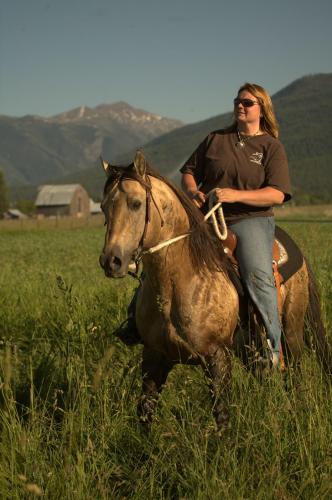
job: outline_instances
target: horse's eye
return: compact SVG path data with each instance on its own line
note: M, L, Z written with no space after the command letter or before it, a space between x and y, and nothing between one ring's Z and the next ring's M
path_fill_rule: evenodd
M141 201L137 200L131 200L128 204L130 209L131 209L135 211L139 210L141 206Z

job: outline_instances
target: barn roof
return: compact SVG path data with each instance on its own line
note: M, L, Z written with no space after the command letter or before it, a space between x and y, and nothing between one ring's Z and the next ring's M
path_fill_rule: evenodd
M35 204L37 206L61 206L70 204L73 196L75 192L80 187L80 184L70 184L68 185L45 185L40 187Z
M9 208L4 214L5 218L13 218L22 219L26 219L28 218L26 214L23 213L18 209Z

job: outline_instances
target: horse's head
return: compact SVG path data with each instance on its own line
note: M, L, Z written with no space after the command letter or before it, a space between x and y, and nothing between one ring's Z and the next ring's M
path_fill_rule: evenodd
M138 151L132 164L126 167L115 167L102 160L103 166L107 175L107 179L104 189L104 194L101 206L105 216L106 233L104 247L100 259L100 264L108 277L123 277L127 274L129 264L136 259L143 245L143 241L146 235L148 221L150 217L149 208L151 185L146 174L147 162L142 152Z

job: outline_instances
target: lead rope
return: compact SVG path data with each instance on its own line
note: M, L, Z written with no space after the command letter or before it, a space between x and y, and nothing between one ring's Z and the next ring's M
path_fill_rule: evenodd
M205 215L204 219L206 222L211 216L212 223L217 237L222 241L227 240L227 226L225 220L222 206L222 202L218 202L213 206L214 200L215 189L210 191L207 195L209 202L209 212ZM219 225L221 229L220 232Z
M222 203L218 202L213 206L215 189L210 191L207 195L209 202L209 209L208 213L204 217L204 222L211 218L213 227L217 237L222 241L226 240L227 236L227 228L222 207ZM191 233L187 233L165 241L157 245L146 250L141 253L141 256L154 253L169 245L187 237ZM219 228L219 224L221 228L221 232Z

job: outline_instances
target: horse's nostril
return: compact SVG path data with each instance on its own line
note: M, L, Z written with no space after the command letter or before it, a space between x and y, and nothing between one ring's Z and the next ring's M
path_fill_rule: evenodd
M115 255L112 255L112 253L102 253L99 258L99 262L107 277L108 276L112 276L115 274L113 273L118 273L121 269L123 264L121 259Z
M120 259L118 257L114 256L113 256L110 263L110 266L112 270L117 270L121 268L122 263Z

